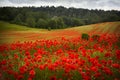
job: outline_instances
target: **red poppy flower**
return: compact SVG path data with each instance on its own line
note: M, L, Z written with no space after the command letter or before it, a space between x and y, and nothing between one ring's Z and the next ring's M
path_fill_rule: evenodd
M19 68L20 73L23 74L27 71L27 67L25 66L23 66Z
M32 69L31 71L30 69L29 76L31 78L33 78L35 76L36 72Z
M44 65L40 65L39 69L42 70L46 69L45 68L45 66Z
M114 63L113 65L112 63L112 67L119 69L120 67L120 65L116 63Z
M52 76L51 75L50 80L57 80L56 76Z
M93 65L90 69L91 71L96 72L98 71L98 68L94 66Z

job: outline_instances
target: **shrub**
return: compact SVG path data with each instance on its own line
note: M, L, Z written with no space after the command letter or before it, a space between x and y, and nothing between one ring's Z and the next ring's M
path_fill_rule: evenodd
M51 31L51 27L48 27L48 31Z
M85 40L89 40L90 36L88 34L84 33L82 35L82 39Z

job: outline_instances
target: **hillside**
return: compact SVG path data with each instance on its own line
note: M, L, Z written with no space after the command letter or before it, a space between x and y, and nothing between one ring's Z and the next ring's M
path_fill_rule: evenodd
M78 32L78 30L83 33L89 33L87 32L92 33L120 33L120 21L116 22L108 22L95 24L83 26L73 27L75 28L70 28L70 30L77 30Z
M22 31L35 30L40 30L35 28L30 28L26 26L23 26L9 23L8 22L0 21L0 31Z
M48 31L49 30L41 29L31 28L24 26L17 25L8 23L6 22L0 21L0 43L10 43L16 41L33 41L43 39L60 39L62 37L71 38L78 37L83 33L95 34L108 33L115 33L120 34L120 22L110 22L95 24L83 26L80 26L72 28L60 29Z

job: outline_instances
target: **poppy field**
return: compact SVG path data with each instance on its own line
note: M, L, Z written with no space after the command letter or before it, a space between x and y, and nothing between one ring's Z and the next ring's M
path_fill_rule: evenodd
M76 37L71 38L61 37L60 39L56 39L46 40L42 39L34 41L16 42L8 44L0 44L0 80L120 80L120 34L102 34L98 36L94 35L89 35L89 38L83 37L80 35Z

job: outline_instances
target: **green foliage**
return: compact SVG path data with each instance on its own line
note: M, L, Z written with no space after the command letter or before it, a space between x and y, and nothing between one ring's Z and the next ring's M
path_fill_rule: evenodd
M84 22L82 20L75 18L73 18L72 21L72 26L79 26L84 25Z
M22 14L18 14L15 18L13 22L17 24L22 24L23 19L23 15Z
M64 24L65 26L63 19L59 17L59 18L56 19L57 23L57 29L59 29L64 28Z
M51 29L59 29L64 28L65 25L63 19L59 17L53 17L50 21L49 19L48 26L49 27L51 27Z
M18 8L12 7L1 7L0 10L0 20L11 22L16 23L14 24L25 25L31 27L40 28L44 28L48 29L48 27L51 27L51 29L60 29L70 27L79 26L89 24L104 22L113 21L119 21L120 19L120 11L110 11L96 10L98 9L94 10L82 9L70 8L66 8L61 6L57 7L51 6L53 7L48 7L48 6L46 7L16 7Z
M24 26L13 24L1 21L0 22L0 31L10 31L10 30L14 31L12 30L16 31L20 31L33 30L33 31L38 29L33 28L30 28L26 26Z
M32 17L28 17L26 20L27 25L31 27L35 27L36 23L34 18Z
M51 27L48 27L48 31L51 31Z
M55 20L49 20L48 25L50 27L52 28L50 29L57 29L57 21Z
M84 33L82 35L82 39L85 40L89 40L90 36L88 34Z
M47 24L47 20L46 22L45 20L40 18L37 22L36 25L37 28L46 28Z

